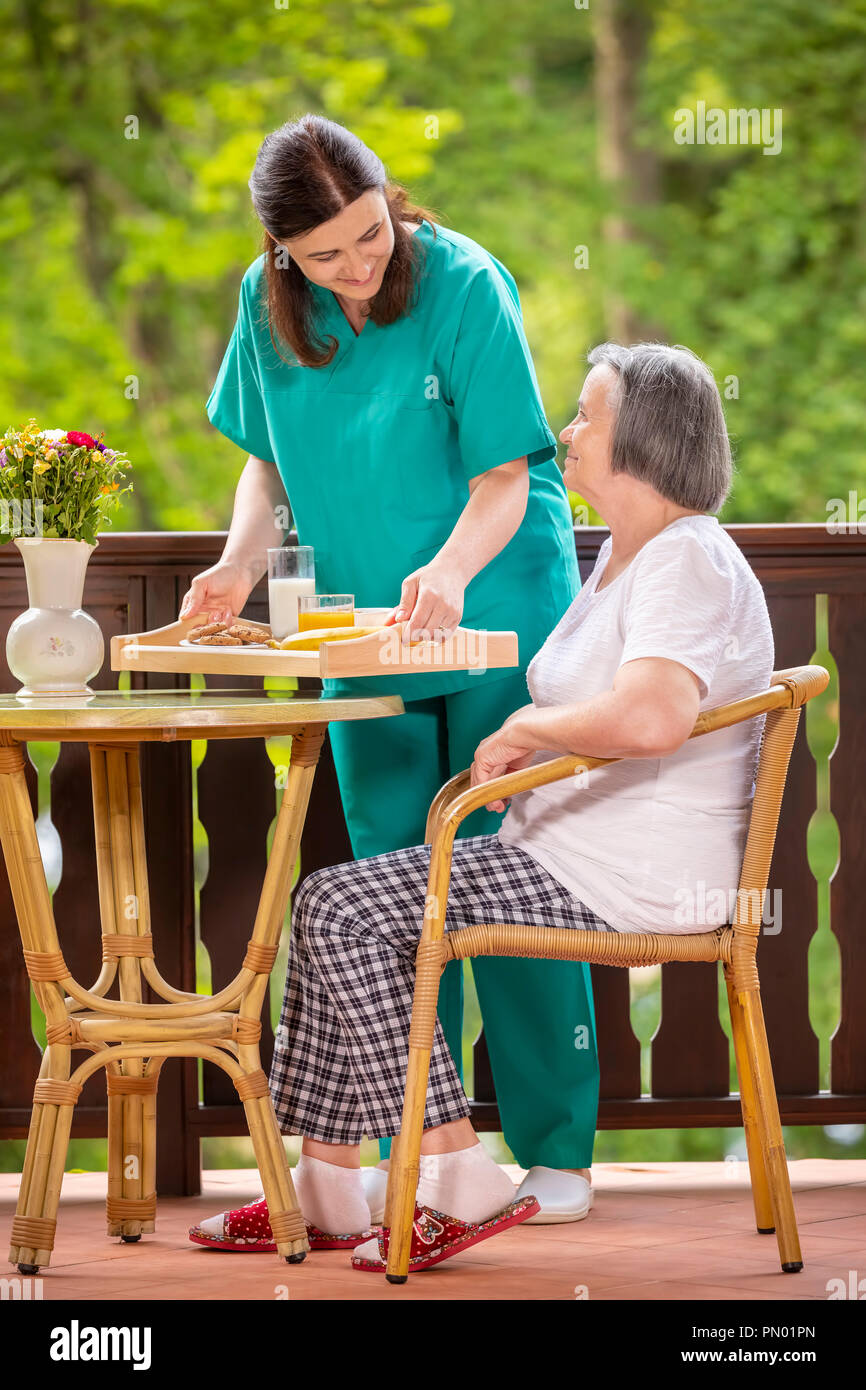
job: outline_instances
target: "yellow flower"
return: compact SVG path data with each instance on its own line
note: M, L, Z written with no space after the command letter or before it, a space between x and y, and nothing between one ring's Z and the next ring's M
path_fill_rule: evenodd
M47 462L42 462L35 465L33 470L35 474L42 474L50 469L52 463L45 461Z

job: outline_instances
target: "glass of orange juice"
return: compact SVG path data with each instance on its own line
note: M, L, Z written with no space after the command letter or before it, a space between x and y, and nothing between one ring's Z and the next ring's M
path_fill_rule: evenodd
M354 603L354 594L309 594L298 596L298 632L331 627L353 627L355 622Z

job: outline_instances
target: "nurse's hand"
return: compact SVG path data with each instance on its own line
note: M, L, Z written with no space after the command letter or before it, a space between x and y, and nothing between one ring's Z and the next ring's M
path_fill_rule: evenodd
M409 574L402 583L400 603L394 611L393 618L396 623L405 620L402 635L403 642L428 639L440 642L450 637L459 625L463 612L465 586L453 572L436 565L435 559Z
M236 561L221 561L194 578L181 603L179 614L180 619L202 612L207 614L210 622L230 622L241 613L255 584L255 580L246 566Z
M470 772L470 786L476 786L508 773L523 769L530 765L536 748L527 746L527 740L521 736L519 723L514 722L516 715L523 714L527 707L510 716L501 728L478 744ZM511 797L487 802L486 809L493 812L504 812Z

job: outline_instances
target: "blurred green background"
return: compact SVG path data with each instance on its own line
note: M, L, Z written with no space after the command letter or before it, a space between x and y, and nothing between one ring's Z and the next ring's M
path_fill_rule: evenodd
M257 147L268 130L311 109L349 126L382 156L390 174L449 225L479 241L509 267L517 281L548 420L556 434L573 417L590 345L609 336L625 342L652 336L689 345L711 365L722 390L739 472L724 521L826 521L829 502L863 486L862 414L866 367L866 1L769 0L761 7L743 0L599 0L586 9L557 0L435 3L394 0L277 0L254 7L240 0L96 0L20 0L0 13L0 428L37 416L43 426L101 431L132 458L135 490L114 520L114 530L226 529L243 455L207 424L204 407L234 321L240 278L260 246L246 184ZM819 884L820 922L811 950L812 1015L827 1083L829 1040L839 1016L838 953L829 927L828 885L840 848L829 806L829 761L839 725L835 675L828 693L806 711L820 800L809 838L810 862ZM770 155L758 144L680 144L673 138L679 110L699 104L782 112L782 148ZM744 1151L737 1130L599 1134L596 1159L719 1157ZM863 1126L788 1130L789 1154L866 1155ZM660 1015L658 971L632 972L633 1023L645 1052ZM207 1166L253 1163L250 1145L229 1139L205 1144ZM57 745L30 745L40 771L44 843L50 843L49 776ZM104 1166L104 1144L75 1141L69 1166ZM830 667L824 606L818 599L815 654ZM466 1020L467 1052L480 1020L471 987ZM18 1168L24 1146L6 1144L0 1166ZM207 871L207 839L197 826L199 884ZM572 494L576 521L598 519ZM208 985L207 957L200 952L201 989Z
M862 483L861 413L866 359L866 0L673 1L606 0L582 10L563 0L434 3L430 0L267 0L252 7L244 0L86 0L21 0L2 9L0 83L0 425L35 416L46 426L105 431L135 462L135 492L116 529L226 528L241 453L208 425L203 408L233 325L242 270L259 254L259 229L250 206L247 179L262 136L284 121L314 109L354 129L422 202L503 260L517 279L548 418L556 434L574 415L587 349L600 338L657 335L704 355L724 389L741 474L724 518L754 521L825 520L828 499ZM773 156L757 145L677 144L676 112L706 106L782 110L782 149Z

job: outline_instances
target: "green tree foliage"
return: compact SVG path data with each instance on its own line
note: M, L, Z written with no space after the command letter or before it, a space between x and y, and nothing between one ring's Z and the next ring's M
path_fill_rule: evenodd
M234 321L240 275L259 250L260 229L251 210L247 182L257 147L267 131L311 108L353 119L361 135L376 145L397 176L422 180L431 162L420 111L387 81L390 59L421 63L430 35L450 18L447 6L419 3L291 0L291 7L249 6L238 0L103 0L71 7L63 0L24 0L0 18L4 60L0 73L0 247L0 428L35 415L42 426L101 431L126 449L135 467L135 494L117 529L206 529L227 526L239 464L238 451L209 427L203 408Z
M824 520L827 500L863 484L860 432L864 378L864 135L866 131L866 0L714 4L709 0L616 0L620 10L649 16L649 36L635 76L638 103L631 138L656 164L655 196L636 205L632 189L602 181L598 163L597 17L556 0L499 0L495 7L463 0L276 0L252 8L238 0L118 0L20 0L0 17L4 59L0 74L0 430L35 415L42 425L104 432L134 460L136 489L115 525L132 530L226 527L241 456L207 424L204 405L232 325L240 276L260 246L246 184L257 146L268 129L311 109L349 125L381 154L394 178L507 263L517 278L549 421L557 433L573 416L588 347L609 333L612 293L668 341L685 342L706 358L728 391L726 406L740 469L727 520ZM756 145L676 144L676 112L701 102L723 108L782 108L783 149L770 157ZM611 245L604 220L620 210L631 221L632 237Z
M737 376L740 396L725 403L741 471L727 516L740 520L827 520L827 499L864 485L863 408L866 372L866 20L865 0L829 0L818 7L803 0L772 0L767 6L733 0L721 7L710 0L679 0L662 8L645 77L646 131L664 159L665 198L650 234L660 247L658 278L631 285L640 300L661 298L668 335L705 353L719 378ZM782 147L777 155L764 155L759 146L670 146L669 135L677 108L692 107L702 97L710 107L781 110Z

